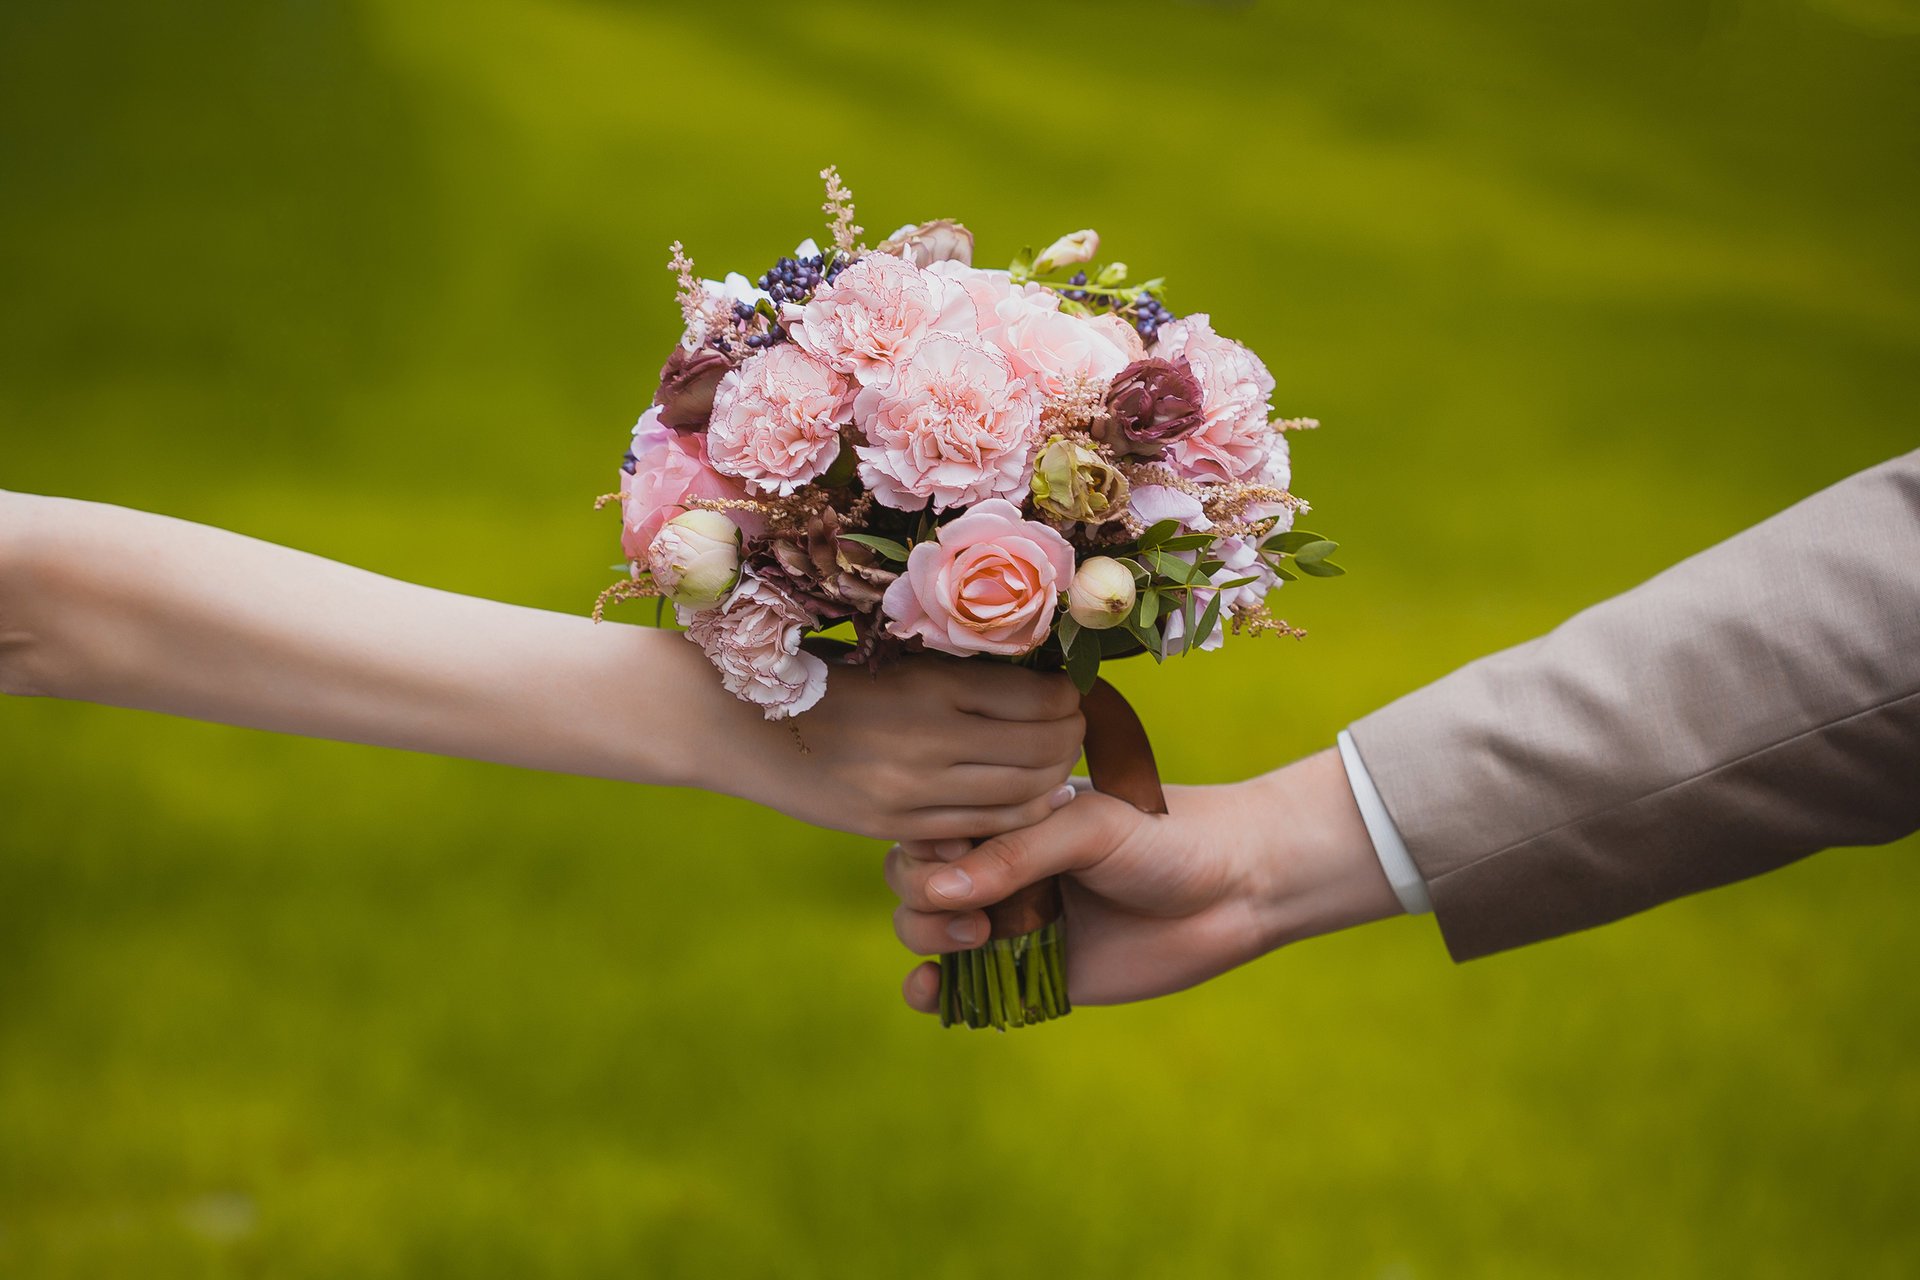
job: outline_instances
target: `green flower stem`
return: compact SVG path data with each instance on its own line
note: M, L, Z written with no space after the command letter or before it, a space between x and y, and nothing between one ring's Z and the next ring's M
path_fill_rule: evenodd
M1002 1030L1030 1025L1064 1016L1070 1011L1065 982L1064 937L1061 922L1055 921L1027 935L1008 939L996 939L972 951L941 956L940 1016L943 1026L991 1027Z

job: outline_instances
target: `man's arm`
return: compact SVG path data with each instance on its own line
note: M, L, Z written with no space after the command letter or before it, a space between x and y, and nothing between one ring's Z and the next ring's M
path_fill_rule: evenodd
M1425 881L1450 951L1461 960L1607 922L1680 896L1764 872L1829 846L1883 843L1920 827L1920 454L1919 450L1854 476L1566 622L1544 637L1479 661L1366 717L1350 728L1360 755Z

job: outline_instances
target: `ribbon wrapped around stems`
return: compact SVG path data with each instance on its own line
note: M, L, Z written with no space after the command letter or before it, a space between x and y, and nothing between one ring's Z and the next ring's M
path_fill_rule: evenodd
M992 932L980 948L941 956L940 1016L943 1026L1007 1029L1063 1017L1070 1012L1063 899L1056 876L1030 886L987 909ZM1168 810L1149 739L1137 714L1115 687L1098 678L1081 700L1086 726L1084 752L1093 789L1122 800L1147 813L1165 814Z

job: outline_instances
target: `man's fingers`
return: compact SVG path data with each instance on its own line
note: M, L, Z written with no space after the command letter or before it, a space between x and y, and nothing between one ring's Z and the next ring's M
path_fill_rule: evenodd
M915 911L902 905L895 910L894 921L896 935L908 950L919 955L931 955L976 948L988 940L991 928L985 913L977 910L957 913L932 913Z
M902 992L905 1002L916 1011L927 1014L937 1013L938 1007L940 977L938 964L929 962L919 965L908 974L903 984Z
M1006 665L971 662L948 670L947 676L953 683L956 706L965 711L1003 721L1052 721L1069 717L1079 710L1079 694L1068 677L1059 673L1043 673Z
M1123 803L1094 794L1079 799L1040 823L1000 835L947 863L907 857L903 852L888 856L887 881L908 909L925 913L950 913L989 906L1026 886L1053 875L1090 866L1105 857L1124 838L1126 815L1134 812Z

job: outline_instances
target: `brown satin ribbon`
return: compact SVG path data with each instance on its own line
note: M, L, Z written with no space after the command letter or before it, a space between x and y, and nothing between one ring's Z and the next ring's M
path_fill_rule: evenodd
M1084 748L1089 776L1096 791L1121 799L1146 813L1167 814L1168 810L1149 739L1137 714L1118 690L1100 678L1081 701L1086 727ZM1062 907L1058 878L1052 876L986 909L993 938L1011 938L1033 932L1059 917Z

